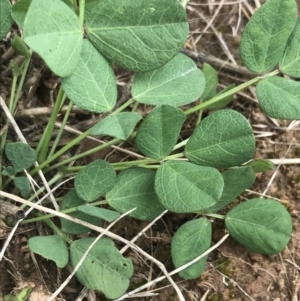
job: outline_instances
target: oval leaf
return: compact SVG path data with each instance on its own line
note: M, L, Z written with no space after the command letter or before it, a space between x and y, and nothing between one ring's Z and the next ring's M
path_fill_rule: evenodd
M215 69L208 64L204 62L203 67L203 73L205 77L206 81L206 83L204 91L202 95L201 96L201 101L205 101L210 99L214 97L216 95L216 91L218 83L218 74Z
M62 85L67 96L78 106L88 111L100 113L110 111L115 105L117 97L117 89L115 77L112 67L94 47L88 40L84 40L80 54L80 56L75 68L70 76L61 79Z
M261 81L257 86L256 92L259 103L264 112L269 116L275 118L281 119L296 120L300 120L300 84L299 82L275 76L273 77L269 77Z
M19 190L22 197L26 199L29 198L31 190L31 186L29 181L27 177L15 177L14 179L14 183L15 185Z
M30 51L29 49L23 40L17 35L16 35L11 39L11 43L12 47L16 52L17 53L28 58L30 55Z
M185 151L186 156L191 162L205 166L211 166L217 168L226 168L236 166L248 161L253 157L255 150L255 139L250 124L242 114L232 110L220 110L207 117L199 124L186 144Z
M83 35L83 30L78 17L72 9L66 5L63 1L59 0L47 0L49 1L32 0L24 21L24 40L31 48L41 56L51 70L57 75L62 77L70 75L77 63L82 45Z
M123 67L135 71L147 71L155 69L165 64L175 56L183 46L188 36L188 26L186 14L184 8L178 0L141 0L137 1L127 0L104 0L102 1L92 1L86 5L85 15L88 37L95 46L106 57L110 60Z
M274 170L275 169L274 165L270 160L260 159L254 159L247 163L246 165L252 168L255 173L265 172L270 170Z
M227 215L225 219L226 228L235 240L252 251L255 252L268 255L273 255L282 251L289 242L292 231L292 220L287 210L283 205L276 201L259 198L255 198L240 204L231 210Z
M15 22L22 28L24 27L25 18L32 0L18 0L12 7L12 16Z
M211 207L204 210L209 213L218 211L225 207L233 201L237 197L252 185L255 181L256 177L253 169L247 166L232 168L221 173L224 181L224 188L221 196L217 203Z
M129 280L133 273L133 266L131 260L123 257L115 246L112 240L105 238L101 238L94 246L89 253L76 273L77 278L86 288L101 291L108 299L116 299L125 293L129 285ZM94 238L84 238L74 241L71 245L70 252L72 264L74 268L80 260L85 252L94 240Z
M179 53L169 62L165 65L155 70L142 73L137 73L134 78L132 85L132 96L138 101L142 103L154 105L163 105L163 104L176 106L180 106L191 103L201 96L205 86L205 78L201 70L197 68L197 67L193 60L186 56Z
M89 205L82 205L78 207L77 210L86 214L87 215L100 218L105 220L109 222L111 222L120 217L120 214L117 212L110 210Z
M116 174L112 166L107 162L103 160L96 160L89 164L77 174L76 178L74 183L77 195L84 200L89 202L93 201L107 193L114 186L116 179Z
M10 29L13 22L11 15L11 3L7 0L1 0L0 3L0 40L1 40L6 36Z
M90 129L90 135L107 135L118 138L123 140L127 140L132 132L137 123L141 120L142 116L135 112L120 112L122 113L113 114L106 117L95 125Z
M282 59L279 64L280 70L284 73L292 77L300 78L300 17L298 17L296 25L292 34L289 39Z
M154 183L155 173L151 170L139 167L134 167L123 171L118 175L116 184L112 190L106 195L106 199L110 206L122 213L124 213L134 208L136 208L129 216L142 220L149 220L155 218L165 210L159 201L154 190Z
M89 232L91 231L90 228L84 226L66 219L62 218L60 218L61 222L61 229L65 232L71 234L77 235ZM85 204L85 201L78 197L74 189L71 189L63 198L61 209L64 210L71 208L75 208L75 207L79 206L78 208ZM85 214L81 212L76 211L74 212L68 213L68 215L90 223L95 225L99 225L100 221L100 219L96 217Z
M31 251L42 256L47 259L53 260L56 263L57 267L62 268L66 266L68 262L68 251L67 246L64 240L58 235L54 235L50 236L41 236L31 237L28 241L28 246Z
M214 205L221 195L224 183L221 175L218 170L210 167L198 166L188 162L178 161L169 161L164 163L158 168L155 179L155 190L161 203L162 203L164 207L173 212L182 213L196 212Z
M295 26L297 18L297 6L295 0L268 0L255 12L246 26L243 33L240 46L240 53L246 67L253 72L258 74L268 72L273 69L280 60L282 58L287 41Z
M34 164L37 159L37 155L35 150L31 148L28 144L21 142L17 142L13 143L8 143L5 148L5 153L8 159L11 163L13 166L15 170L15 172L19 172L29 168Z
M159 160L169 155L172 151L178 139L180 132L182 126L184 122L186 117L182 110L175 107L166 105L155 107L142 123L139 128L137 132L136 139L136 146L142 153L150 158Z
M173 264L177 268L191 261L202 254L204 252L208 250L211 244L212 233L212 229L210 221L204 218L200 218L195 220L189 221L184 224L177 230L172 239L171 248L171 252ZM202 273L205 267L208 255L207 255L201 259L187 268L179 272L179 275L185 279L195 279L199 277Z

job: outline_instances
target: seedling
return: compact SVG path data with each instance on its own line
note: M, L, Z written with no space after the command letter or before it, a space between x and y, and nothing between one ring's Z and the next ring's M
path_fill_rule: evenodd
M253 252L269 255L280 253L289 242L292 230L292 220L286 208L277 201L261 198L250 199L237 205L224 216L215 213L227 206L255 182L255 173L272 169L272 164L265 160L254 160L255 140L250 124L243 115L233 110L223 109L232 99L234 94L249 86L257 84L256 91L260 106L268 116L281 119L300 120L300 82L293 80L300 77L300 19L297 15L297 6L295 0L269 0L252 16L243 33L240 49L243 62L257 77L236 87L232 84L218 94L216 90L218 80L216 71L205 63L202 72L191 59L180 52L187 38L188 24L184 7L178 0L122 0L81 1L55 0L21 0L12 6L6 0L1 2L1 38L5 37L14 20L23 31L24 39L15 38L13 48L26 57L19 71L13 74L22 86L32 52L36 52L53 72L60 77L61 85L49 123L36 150L29 149L25 143L6 144L6 156L13 166L13 173L6 168L2 175L6 180L1 186L2 191L10 186L9 176L26 168L33 177L42 168L45 175L50 171L59 170L60 174L75 175L74 188L64 196L61 207L72 216L98 225L102 219L112 222L122 213L137 208L128 215L139 220L152 220L166 210L177 213L190 213L192 218L177 230L172 240L172 259L175 267L181 267L210 248L212 235L211 217L224 219L226 229L234 239ZM107 298L114 299L124 294L128 288L134 269L131 260L123 257L110 238L101 238L92 249L76 274L78 280L88 288L101 291ZM74 267L95 238L85 238L72 241L66 234L76 235L88 232L89 228L61 218L61 229L48 222L55 235L29 238L28 246L33 251L55 262L62 269L69 261L68 244L70 244L70 261ZM56 147L61 136L61 131L50 150L50 141L57 115L67 96L70 101L63 125L65 125L74 104L89 112L109 114L103 120L60 149ZM67 167L67 164L128 139L135 140L135 144L144 159L110 164L104 160L96 160L85 166ZM131 90L132 98L116 108L117 89L112 63L135 72ZM54 161L89 135L113 137L101 146L67 159ZM177 142L187 115L204 110L216 110L199 122L188 140ZM186 279L193 279L200 276L207 260L207 256L180 272L180 276ZM135 111L139 103L155 106L145 118ZM20 165L17 157L11 155L18 151L25 158L28 151L32 157L26 166ZM9 107L13 113L18 99L14 84ZM99 198L104 198L113 210L101 209ZM29 218L26 222L34 222L48 217ZM6 140L6 133L0 142L3 148ZM24 189L15 183L24 198ZM39 167L32 168L37 156ZM193 102L199 98L203 101L198 104ZM189 105L189 109L180 109L185 105ZM31 194L32 202L37 195Z

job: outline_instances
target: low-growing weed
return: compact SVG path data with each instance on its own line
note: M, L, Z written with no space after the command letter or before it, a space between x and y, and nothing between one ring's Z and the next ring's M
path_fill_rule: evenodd
M75 239L77 235L87 233L104 220L110 223L131 210L128 216L141 220L153 220L168 210L175 213L191 213L191 219L180 227L173 236L171 250L173 265L178 268L197 258L212 246L212 218L224 219L226 229L233 238L251 251L269 255L280 253L289 242L292 230L292 220L286 208L278 201L262 198L254 198L236 205L224 216L216 213L232 202L255 182L255 174L274 168L269 161L254 158L255 138L248 120L239 112L224 108L237 92L257 83L256 96L262 109L268 116L279 119L300 120L300 83L294 79L300 78L300 19L297 15L297 6L295 0L269 0L257 10L245 28L240 45L240 51L244 64L256 77L238 86L231 85L217 94L218 73L206 63L201 71L190 58L180 52L186 41L189 28L185 9L178 0L83 0L79 1L63 0L19 0L11 7L9 0L1 0L1 25L0 38L5 38L14 21L22 31L22 37L15 35L11 42L15 51L25 57L21 66L12 65L13 79L8 107L10 113L14 113L33 51L37 53L53 73L60 77L60 87L49 122L36 148L32 149L24 142L7 143L7 128L3 129L1 140L1 165L0 197L7 200L18 194L34 204L39 194L48 188L44 186L33 192L28 177L37 180L36 174L42 171L51 186L64 177L75 176L74 188L64 195L60 209L72 219L61 215L60 228L52 222L49 215L28 216L23 222L31 223L44 220L54 235L31 237L28 242L29 248L34 252L54 261L60 269L70 262L74 268L94 241L95 243L76 272L77 279L87 288L100 291L109 299L119 299L128 288L134 269L132 261L121 254L112 239L121 239L111 234L96 241L93 237ZM106 117L60 149L58 143L74 105L94 113L107 113ZM126 140L135 141L135 146L143 156L137 160L112 163L102 160L96 160L85 166L68 164ZM112 63L135 72L131 88L132 98L117 107L117 85ZM61 157L75 145L82 142L88 136L108 136L113 137L100 147L66 158ZM179 142L179 137L187 115L208 111L208 116L199 121L190 138ZM179 272L184 279L196 279L204 271L207 255ZM68 104L61 128L54 140L52 135L57 117L63 104ZM138 104L150 105L154 107L146 117L136 112ZM4 153L9 164L3 164ZM78 225L78 219L84 222ZM201 97L201 102L194 102Z

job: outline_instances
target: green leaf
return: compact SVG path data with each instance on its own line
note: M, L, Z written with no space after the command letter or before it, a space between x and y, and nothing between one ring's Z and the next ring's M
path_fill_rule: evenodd
M116 174L112 166L107 162L103 160L95 160L89 164L76 175L74 184L77 195L84 200L90 202L95 200L101 196L105 195L109 191L111 190L115 183L116 179Z
M118 175L116 184L112 190L106 195L106 199L110 206L119 212L124 213L134 208L137 208L128 215L141 220L149 220L155 218L165 210L165 209L160 203L154 190L154 182L155 174L152 170L140 167L133 167L123 171Z
M217 203L211 207L206 209L205 211L210 213L218 211L225 207L229 204L237 197L247 189L254 183L256 178L253 169L247 166L238 167L232 168L221 173L224 181L224 188L221 196Z
M37 155L35 150L33 149L27 144L20 142L16 142L14 143L8 143L5 148L5 153L9 161L10 161L14 168L16 172L19 172L29 168L34 164L37 158Z
M111 222L117 219L120 215L119 213L114 211L89 205L82 205L78 207L77 210L86 214L87 215L100 218L105 220L109 222Z
M204 91L201 96L201 101L205 101L210 99L214 97L216 95L216 91L218 83L218 74L213 67L206 63L204 63L203 66L203 73L206 79L206 83Z
M10 176L8 177L13 176L14 176L16 172L13 166L9 166L7 167L3 170L1 174L5 176Z
M280 77L274 76L266 78L258 83L256 91L258 100L261 107L266 114L272 118L294 120L300 120L300 83L296 81L286 79Z
M22 197L26 199L29 198L31 190L31 186L29 181L27 177L15 177L14 179L14 183L15 185L19 190Z
M204 218L200 218L195 220L189 221L184 224L177 230L172 239L171 248L172 260L176 269L183 265L191 261L202 254L204 252L208 250L211 244L212 234L212 230L210 221ZM199 277L202 273L205 267L208 256L207 255L201 259L187 268L179 272L179 275L185 279L195 279Z
M240 46L240 54L247 68L253 72L258 74L268 72L273 69L283 56L286 44L295 26L297 18L297 6L295 0L268 0L255 12L246 26L243 33Z
M93 216L91 216L82 212L78 212L79 208L85 204L84 200L78 197L74 189L71 189L63 198L63 199L61 207L62 210L66 210L66 209L78 207L77 209L78 211L68 213L69 216L80 219L81 220L86 221L94 225L99 225L101 220L97 217ZM60 218L61 222L61 229L65 232L69 234L79 235L80 234L86 233L91 231L90 228L84 226L66 219L62 218Z
M228 105L232 100L234 96L235 95L230 95L217 102L218 103L213 104L206 108L208 110L216 110L221 109ZM235 84L231 84L225 88L215 95L216 96L220 95L234 88L235 86Z
M1 40L6 36L10 29L13 22L13 20L11 16L11 5L9 1L7 0L1 0L0 3L0 40Z
M142 116L135 112L120 112L122 113L113 114L106 117L95 125L90 129L90 135L107 135L118 138L124 140L128 139L137 123L141 120Z
M68 251L67 246L64 240L58 235L54 235L50 236L41 236L31 237L28 241L28 246L31 251L42 256L47 259L53 260L56 263L57 267L62 268L66 266L68 262Z
M104 0L100 1L89 1L86 6L85 11L85 18L88 37L98 50L106 57L120 66L134 71L141 72L152 70L157 68L165 64L177 54L183 46L188 36L188 28L187 17L184 8L178 0L141 0L137 1L127 0Z
M269 255L273 255L282 251L289 242L292 231L292 220L288 212L284 206L277 201L259 198L255 198L240 204L231 210L227 215L225 219L225 224L227 229L234 239L253 252Z
M11 42L12 48L19 54L23 56L28 57L30 56L30 52L27 46L23 40L17 35L16 35L12 38Z
M186 117L182 110L178 108L172 106L166 105L155 107L142 123L139 128L137 132L136 139L136 145L139 150L145 155L153 159L161 159L169 155L172 151L174 147L177 142L180 132L182 126L184 122Z
M116 299L126 292L129 285L130 278L133 274L133 266L131 260L123 257L115 246L113 241L107 238L101 238L91 250L82 264L76 273L77 278L86 288L101 291L108 299ZM84 238L74 241L71 245L70 251L72 264L74 268L82 257L85 252L94 240L94 238Z
M232 110L220 110L205 118L197 127L187 143L185 149L185 155L193 163L205 166L211 166L217 168L226 168L236 166L248 161L253 157L255 150L255 139L250 125L246 118L241 114Z
M224 183L221 175L217 169L203 166L198 166L189 162L177 161L167 161L158 168L155 179L155 190L160 201L164 207L173 212L182 213L189 213L203 210L215 204L220 197L222 193Z
M115 105L117 98L117 91L115 75L111 66L86 38L83 43L80 55L75 68L70 76L61 79L62 85L67 96L78 106L88 111L100 113L110 111Z
M296 25L289 39L285 50L284 55L279 64L279 67L282 72L292 77L300 78L300 17L298 17Z
M271 161L263 159L254 159L247 163L246 165L252 168L255 173L265 172L270 170L274 170L275 169L274 165Z
M27 13L32 0L18 0L12 7L12 17L17 24L22 28L24 28L24 24Z
M74 11L63 2L59 0L47 0L49 1L32 0L24 22L24 40L30 47L41 56L51 70L57 75L62 77L70 75L76 66L79 57L83 39L83 30L79 20Z
M201 96L205 86L205 78L202 72L190 58L180 53L173 58L173 59L163 66L155 70L147 72L135 74L132 86L132 94L133 98L142 103L154 105L163 105L163 104L176 106L180 106L191 103Z

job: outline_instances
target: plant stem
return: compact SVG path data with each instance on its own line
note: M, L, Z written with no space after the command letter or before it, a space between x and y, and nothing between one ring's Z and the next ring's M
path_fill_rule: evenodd
M50 219L45 219L44 221L49 227L50 228L54 231L54 233L59 235L69 244L73 243L72 242L72 240L57 227ZM40 213L36 214L42 217L43 215Z
M21 66L20 68L22 71L21 79L20 80L17 88L16 88L19 75L14 74L12 83L11 92L9 103L9 109L12 115L15 109L22 89L29 65L31 58L32 51L30 51L30 55L29 56ZM3 152L6 142L7 135L8 131L8 127L2 134L0 137L0 172L2 169ZM0 174L0 189L2 189L3 188L2 183L2 178Z
M224 220L225 218L225 216L223 215L215 214L211 213L209 214L205 213L205 215L211 217L220 219Z
M240 91L254 84L267 77L273 76L279 73L279 70L275 70L263 76L259 76L249 81L238 86L233 88L226 92L221 94L214 97L208 101L201 103L200 104L185 111L185 115L188 115L197 111L206 109L208 107L219 102L220 101L225 98L231 96Z
M82 141L85 138L89 135L89 130L80 135L74 139L69 143L62 148L56 153L52 156L43 162L37 167L30 172L30 175L33 175L46 166L56 159L62 155L75 145Z
M123 111L123 110L134 102L134 99L132 98L127 101L121 106L115 110L112 114L116 114Z
M122 142L122 140L120 139L115 138L110 141L103 144L99 146L94 148L87 151L74 156L74 157L69 158L58 163L48 168L50 169L47 170L52 170L65 165L74 161L82 158L93 154L109 147L115 144Z
M57 119L57 116L66 97L66 96L61 85L54 106L51 116L45 131L36 149L37 152L39 153L38 158L38 162L40 163L45 161L47 157L47 154L55 123Z
M73 107L73 103L71 100L68 106L67 110L64 117L60 128L59 129L58 133L56 137L52 147L47 158L51 157L55 151L56 148L63 133L64 129L65 126L67 122Z
M79 7L79 17L82 27L84 23L84 18L85 4L85 0L80 0Z

